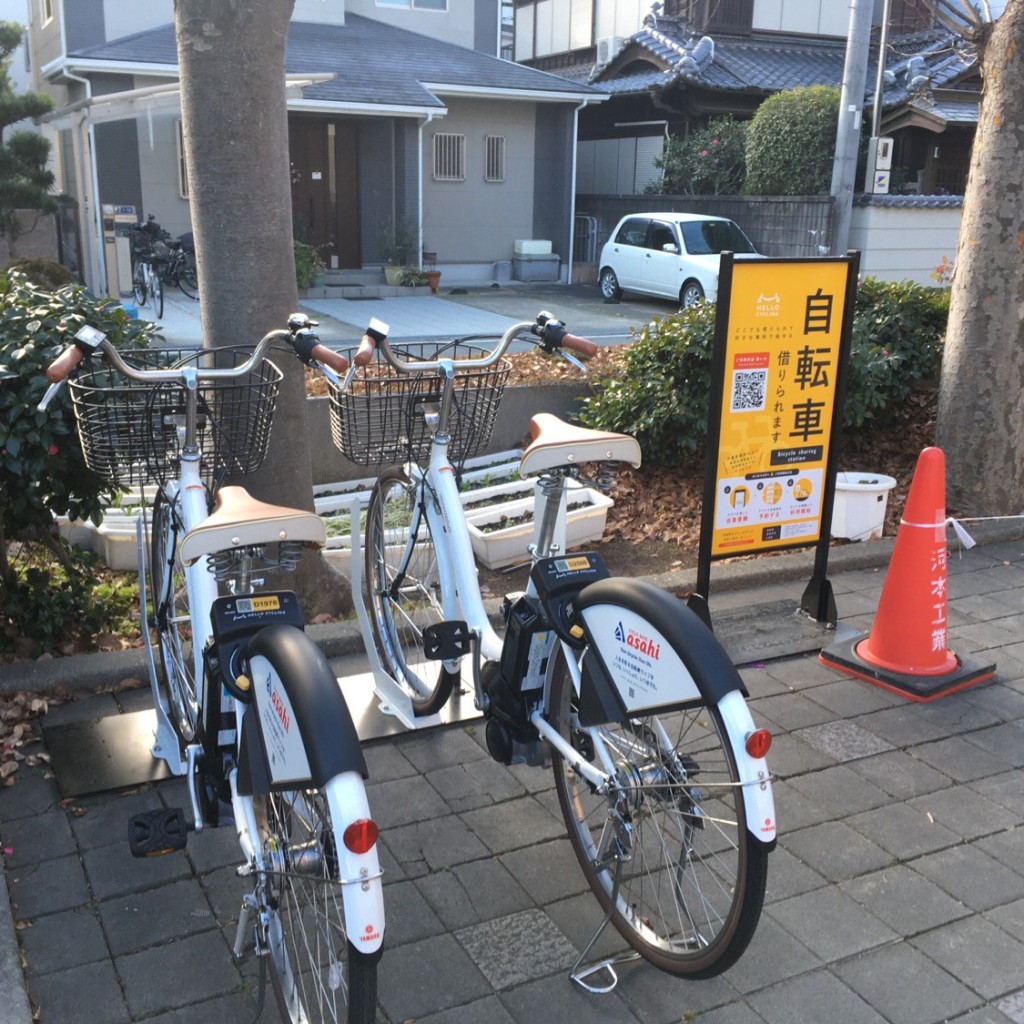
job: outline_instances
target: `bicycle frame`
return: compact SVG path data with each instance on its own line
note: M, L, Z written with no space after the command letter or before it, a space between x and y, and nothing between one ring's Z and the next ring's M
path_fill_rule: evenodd
M212 631L209 612L218 595L217 584L208 567L208 558L204 556L185 569L192 640L193 678L198 681L204 678L203 652ZM200 477L200 457L198 453L183 452L180 463L180 478L163 485L164 492L172 507L180 511L182 523L182 536L208 516L205 488ZM164 760L175 775L185 775L194 765L180 758L177 738L169 719L167 703L157 684L157 671L149 628L143 630L143 635L157 720L157 730L152 755ZM150 591L151 572L148 562L148 546L146 542L145 525L140 518L137 535L140 580L144 581L146 594ZM193 798L192 812L197 829L202 827L202 815ZM199 614L192 614L193 609L200 610Z

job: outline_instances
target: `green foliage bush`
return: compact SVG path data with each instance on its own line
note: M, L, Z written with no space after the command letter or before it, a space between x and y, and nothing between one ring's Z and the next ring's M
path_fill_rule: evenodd
M77 551L70 566L37 546L22 549L23 556L12 561L12 585L0 585L0 650L13 650L24 656L35 657L44 652L56 652L66 645L77 647L104 633L126 635L136 628L138 593L137 577L103 572L97 555Z
M631 347L624 373L603 383L595 396L584 400L579 419L590 427L633 434L640 441L645 461L655 465L676 465L685 455L702 450L706 434L716 307L712 304L701 304L646 324ZM849 372L843 426L887 425L899 419L904 401L916 384L938 376L949 303L949 290L932 289L907 282L884 283L868 277L861 285L855 303Z
M840 95L839 87L814 86L777 93L765 99L756 112L746 131L746 177L743 191L752 195L811 195L827 193L831 186Z
M631 347L624 374L603 382L597 395L584 401L580 415L581 422L591 427L631 434L641 443L645 461L658 465L674 465L684 453L696 451L702 446L707 427L710 368L715 327L715 305L700 303L663 318L655 318L641 329Z
M647 188L649 192L678 195L702 195L737 194L744 180L745 168L745 141L746 125L727 115L709 121L705 127L692 131L686 137L674 136L667 140L662 155L655 159L655 165L663 170L663 181Z
M42 257L23 257L11 261L3 270L4 275L14 271L22 273L35 285L46 290L56 290L64 286L72 284L74 280L71 271L66 267L56 261Z
M9 558L11 544L43 546L60 559L70 573L75 571L74 558L60 541L53 518L58 515L97 522L118 490L89 471L82 457L70 398L65 387L45 412L36 408L47 388L45 369L71 343L74 333L85 323L102 330L119 347L145 346L156 329L152 324L130 319L118 303L94 298L82 287L64 287L52 293L36 286L23 274L13 272L0 276L0 606L18 613L21 627L28 633L39 614L17 598L28 578L14 568ZM56 620L61 606L68 609L67 628L74 628L77 605L56 587L51 597ZM43 578L33 573L30 584L36 588Z
M870 277L862 281L856 297L846 400L844 406L844 427L858 427L868 423L887 425L899 419L903 401L920 382L937 378L941 367L943 344L949 309L950 290L920 286L908 281L886 283Z

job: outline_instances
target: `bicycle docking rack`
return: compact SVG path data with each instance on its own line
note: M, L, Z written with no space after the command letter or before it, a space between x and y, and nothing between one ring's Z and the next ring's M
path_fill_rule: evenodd
M411 697L385 669L378 655L362 592L362 555L360 521L361 502L355 497L349 504L350 516L350 542L351 546L350 571L351 592L361 635L370 665L380 712L385 715L397 718L406 729L415 730L440 726L444 721L440 713L417 717L413 710Z

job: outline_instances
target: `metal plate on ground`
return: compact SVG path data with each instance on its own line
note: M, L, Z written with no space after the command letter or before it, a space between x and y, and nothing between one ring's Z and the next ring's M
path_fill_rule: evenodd
M712 619L714 633L734 664L739 666L818 651L855 631L840 624L832 629L800 610L799 602L793 599L763 604L758 604L743 608L713 611Z
M374 690L373 677L371 672L345 673L345 659L332 659L332 663L361 741L365 742L409 732L398 717L386 714L380 710L380 701ZM438 715L427 721L436 728L483 717L474 705L473 689L468 669L464 668L461 686Z
M50 763L62 796L67 798L108 791L161 780L172 776L164 761L156 761L151 754L156 725L155 712L150 710L109 716L82 722L73 722L47 727L43 718L44 743L51 759Z

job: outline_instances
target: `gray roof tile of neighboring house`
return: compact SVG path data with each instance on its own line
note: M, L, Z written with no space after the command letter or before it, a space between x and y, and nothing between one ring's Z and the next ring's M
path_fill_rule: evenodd
M964 197L960 195L894 195L865 193L856 195L853 200L853 204L859 207L873 206L884 207L911 208L958 208L963 206Z
M335 80L305 88L304 98L327 102L397 106L439 107L444 104L422 83L486 90L510 90L531 93L565 94L567 102L581 94L600 95L602 90L479 52L355 15L348 15L344 26L296 22L290 26L287 55L288 74L334 72ZM114 61L126 64L177 64L174 25L167 25L78 51L71 56L92 61Z
M593 66L591 82L612 93L642 92L678 81L698 85L707 89L765 94L802 86L840 84L843 78L846 44L844 40L815 37L808 38L699 36L681 18L649 15L640 31L625 41L608 65ZM891 38L888 49L887 74L883 104L888 108L905 103L920 91L952 86L975 69L975 53L958 37L942 29ZM872 103L876 73L873 65L869 67L867 102Z

